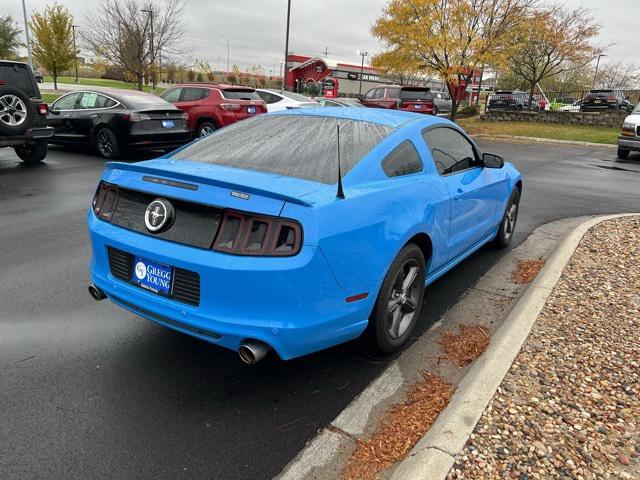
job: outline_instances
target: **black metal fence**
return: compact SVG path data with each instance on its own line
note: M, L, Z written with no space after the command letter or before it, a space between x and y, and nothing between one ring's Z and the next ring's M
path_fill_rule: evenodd
M529 107L530 93L514 90L512 91L499 91L489 94L485 110L547 110L565 112L608 112L616 110L631 112L640 104L640 90L585 90L579 91L535 92Z

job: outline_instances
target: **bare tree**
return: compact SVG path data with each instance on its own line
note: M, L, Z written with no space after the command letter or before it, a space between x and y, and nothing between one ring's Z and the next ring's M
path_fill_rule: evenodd
M531 109L536 85L544 79L559 75L572 69L582 68L604 51L607 47L595 47L592 42L599 32L599 26L594 20L592 12L582 7L574 10L569 10L563 5L557 5L534 11L513 30L509 42L512 46L509 51L507 63L510 70L525 81L529 89L529 108Z
M184 4L179 1L172 1L162 7L154 2L141 2L137 0L104 0L98 10L86 22L90 27L82 30L81 35L88 48L96 55L104 59L133 77L137 81L138 90L142 90L142 86L145 75L151 72L154 59L158 58L160 52L167 53L179 53L179 45L184 33L182 18Z
M621 62L613 62L601 67L597 73L597 78L596 83L597 87L603 89L626 90L640 88L640 67L637 63Z

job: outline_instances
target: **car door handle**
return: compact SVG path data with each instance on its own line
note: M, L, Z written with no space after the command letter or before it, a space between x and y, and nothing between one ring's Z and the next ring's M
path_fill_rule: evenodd
M464 192L462 189L458 188L456 192L453 196L453 200L458 201L462 201Z

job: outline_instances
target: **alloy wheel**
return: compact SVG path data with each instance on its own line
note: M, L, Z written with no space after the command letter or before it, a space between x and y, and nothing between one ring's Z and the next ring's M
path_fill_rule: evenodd
M21 125L26 120L27 114L27 108L24 102L15 95L8 94L0 97L0 121L6 125L13 127Z
M111 136L108 131L102 130L104 131L99 132L97 142L99 151L103 156L108 158L112 156L114 151L114 147L113 142Z
M209 125L203 125L200 129L200 137L205 137L211 134L215 130Z
M504 230L504 238L508 241L511 237L515 229L517 219L518 211L518 203L513 202L510 206L505 213Z
M388 304L388 334L391 339L396 340L401 337L407 330L411 323L417 309L421 291L420 278L420 267L417 261L413 259L409 259L401 268L394 282Z

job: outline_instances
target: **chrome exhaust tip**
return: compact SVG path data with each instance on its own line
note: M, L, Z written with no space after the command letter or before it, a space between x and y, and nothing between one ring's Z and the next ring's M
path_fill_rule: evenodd
M102 300L106 298L106 296L102 290L95 286L95 285L91 284L90 286L89 284L88 290L90 294L93 298L94 300L98 301Z
M238 350L238 353L242 361L247 364L254 364L263 359L266 355L270 349L270 346L263 342L255 340L253 340L242 343Z

